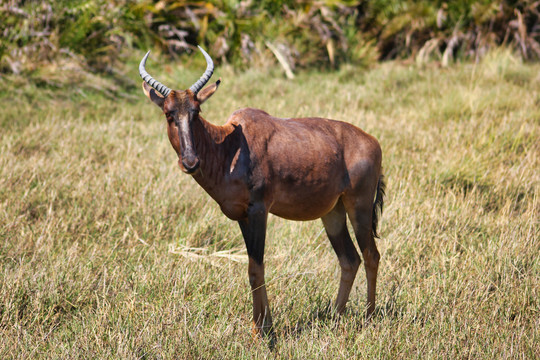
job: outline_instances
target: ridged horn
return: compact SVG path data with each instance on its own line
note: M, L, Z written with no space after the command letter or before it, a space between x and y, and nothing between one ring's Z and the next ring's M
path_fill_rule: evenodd
M145 69L145 65L150 52L151 51L148 51L141 61L139 67L139 72L141 77L146 83L152 87L162 95L166 98L172 90L170 89L153 78Z
M189 88L194 94L197 94L207 82L208 82L212 75L214 70L214 65L212 60L208 53L200 46L198 46L198 47L203 54L206 60L207 64L207 68L206 70L199 80L195 83Z

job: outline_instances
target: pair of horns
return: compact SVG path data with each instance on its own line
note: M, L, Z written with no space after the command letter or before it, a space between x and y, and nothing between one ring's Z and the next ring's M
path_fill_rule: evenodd
M172 90L153 78L145 69L145 65L150 52L149 50L141 61L139 67L139 71L140 75L145 82L166 98ZM206 70L199 80L195 83L189 88L196 95L204 86L208 82L212 75L214 70L214 66L211 58L202 47L198 46L198 47L203 54L206 60L207 64Z

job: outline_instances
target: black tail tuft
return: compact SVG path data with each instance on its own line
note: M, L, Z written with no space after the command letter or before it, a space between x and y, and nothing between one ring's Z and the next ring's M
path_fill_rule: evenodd
M382 215L384 202L385 190L386 186L383 175L381 175L378 182L377 186L377 190L375 200L373 206L372 222L372 226L373 236L377 238L379 237L377 231L378 221L380 216Z

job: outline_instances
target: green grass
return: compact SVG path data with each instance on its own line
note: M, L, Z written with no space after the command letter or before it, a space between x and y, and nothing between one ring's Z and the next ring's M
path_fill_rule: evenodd
M218 207L191 178L180 171L165 132L165 120L156 107L147 100L137 86L125 93L96 90L107 83L58 78L58 83L32 81L8 76L0 96L3 106L0 119L0 358L328 358L534 358L540 353L540 260L539 201L540 177L540 64L522 64L509 53L503 51L488 56L479 64L459 64L446 69L385 63L369 71L346 67L336 73L304 73L288 82L277 71L236 73L227 68L217 69L224 82L214 97L203 106L204 116L215 123L224 123L231 112L245 106L259 107L279 117L318 116L347 120L376 136L382 143L387 181L387 199L378 244L381 254L376 315L370 325L364 325L365 275L362 267L352 291L347 313L337 321L327 311L337 292L339 267L320 221L300 223L270 217L267 234L266 277L278 341L272 352L264 341L252 341L250 330L251 303L244 246L238 226L221 214ZM170 66L168 70L151 72L169 86L187 87L199 74Z

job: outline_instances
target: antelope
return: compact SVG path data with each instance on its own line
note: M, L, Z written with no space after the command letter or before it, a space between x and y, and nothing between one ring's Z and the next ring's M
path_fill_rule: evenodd
M199 80L186 90L171 90L150 76L145 68L149 50L141 61L139 67L144 94L164 112L166 118L168 138L177 155L180 169L191 176L219 205L222 212L230 219L238 222L248 252L248 273L253 302L253 332L256 337L272 333L272 321L264 277L264 251L268 213L290 220L305 221L321 218L328 237L337 256L341 270L340 284L334 308L337 314L343 313L361 260L347 228L346 219L348 215L364 260L367 282L367 319L374 313L377 274L380 255L376 246L378 218L382 212L385 185L381 167L382 151L376 139L357 127L345 122L321 118L276 118L259 109L247 108L235 111L223 126L212 125L200 115L200 106L217 91L221 79L203 89L213 74L214 66L211 57L199 46L207 62L206 70Z

